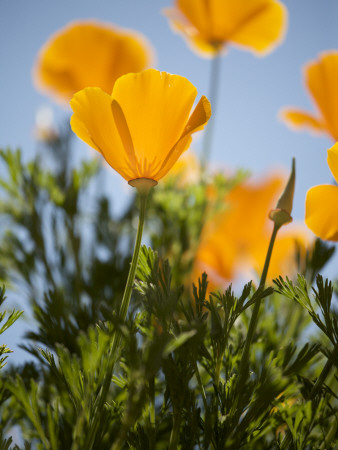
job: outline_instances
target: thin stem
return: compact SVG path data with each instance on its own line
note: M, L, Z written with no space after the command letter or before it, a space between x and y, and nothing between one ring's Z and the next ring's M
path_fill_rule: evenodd
M210 85L209 94L209 99L211 104L212 110L212 116L208 123L208 126L206 127L203 141L201 159L201 164L203 173L207 168L210 157L212 144L213 130L215 119L215 114L217 106L217 99L219 87L220 70L220 66L221 58L219 52L215 54L212 60L211 69Z
M216 366L215 371L215 376L214 383L217 388L218 388L219 380L220 376L221 368L223 357L223 352L219 353L221 354L218 354Z
M148 192L143 192L143 190L140 194L140 211L138 227L136 240L131 265L128 276L127 282L124 293L119 313L119 318L124 321L126 317L129 306L135 276L138 260L142 237L145 218L146 207Z
M248 364L249 351L255 330L257 325L258 317L261 301L259 298L255 303L253 311L249 325L248 333L246 339L240 365L240 374L246 371ZM264 289L265 284L271 257L274 244L279 227L275 223L274 226L270 240L270 241L260 282L258 290Z
M286 322L289 326L284 335L280 344L281 348L285 346L290 340L294 340L298 332L299 334L299 329L302 321L303 315L303 309L299 306L297 304L298 308L290 310L290 312L288 315Z
M177 450L178 446L179 438L180 425L181 421L181 417L179 411L174 411L173 414L173 427L171 432L169 446L169 450Z
M121 334L117 329L114 334L112 344L108 354L108 364L101 391L98 395L97 402L95 409L92 425L89 430L88 437L86 444L85 449L92 449L100 420L100 416L103 410L103 407L107 397L110 386L115 363L117 358L117 352L120 346L122 338ZM119 314L119 320L124 321L127 315L137 266L143 231L147 199L150 190L138 190L140 195L140 212L136 240L131 264L124 293L121 304Z
M155 403L155 377L152 377L149 381L149 387L150 407L149 416L151 431L150 429L149 448L150 450L155 449L155 432L156 424Z
M198 368L197 363L196 361L195 366L195 375L201 392L205 413L207 412L208 408L206 396L204 388Z
M334 363L335 358L338 353L338 344L336 344L331 356L327 361L320 375L317 379L310 393L310 399L313 399L318 393L321 387L329 373Z

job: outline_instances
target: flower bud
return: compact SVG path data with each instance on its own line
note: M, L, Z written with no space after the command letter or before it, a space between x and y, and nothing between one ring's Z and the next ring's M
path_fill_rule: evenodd
M292 160L292 168L290 176L286 186L282 194L277 203L276 208L270 211L269 216L270 219L275 222L276 226L279 227L292 221L291 213L292 211L293 201L295 186L295 157Z

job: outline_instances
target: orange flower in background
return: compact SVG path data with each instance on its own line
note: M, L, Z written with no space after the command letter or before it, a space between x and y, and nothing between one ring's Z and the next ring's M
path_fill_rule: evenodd
M305 207L305 224L319 237L325 240L338 241L338 185L320 185L311 188L307 193ZM333 147L328 150L327 162L336 182L338 183L338 142Z
M116 80L121 76L128 73L141 71L150 66L153 58L153 51L149 44L143 36L130 31L96 21L80 21L71 23L51 37L40 51L34 69L34 77L37 88L61 102L68 102L74 93L86 87L92 86L99 87L110 94Z
M291 108L284 108L281 112L281 117L287 124L296 129L308 129L315 132L325 133L331 137L334 141L338 141L338 51L329 51L321 54L317 60L310 63L305 66L305 83L314 101L317 111L313 114L307 112L299 109Z
M186 78L151 69L142 72L123 76L116 81L111 96L99 88L87 88L75 94L70 103L74 113L71 119L71 127L77 136L102 154L110 166L128 181L141 178L151 179L157 181L167 173L190 144L193 133L204 128L211 115L211 109L209 101L203 95L190 116L190 113L198 91Z
M253 271L259 274L262 272L274 222L268 219L269 212L275 205L277 200L283 189L285 182L281 176L275 176L256 184L245 182L235 187L226 197L227 209L207 223L202 233L200 245L197 251L194 272L195 280L203 271L207 271L211 290L221 287L225 284L235 280L237 276L246 277L252 277ZM296 271L295 252L295 241L304 247L307 241L306 230L296 225L291 225L280 230L277 237L273 251L268 273L269 279L286 274L291 275Z
M238 46L257 54L267 53L283 39L286 30L287 12L283 4L277 0L176 0L173 8L166 9L165 13L168 17L174 30L182 34L192 48L205 55L213 55L217 53L229 44Z
M175 179L178 187L182 188L199 182L201 178L201 166L199 160L196 155L192 151L184 153L177 161L174 165L169 173L165 177L165 181L170 182Z

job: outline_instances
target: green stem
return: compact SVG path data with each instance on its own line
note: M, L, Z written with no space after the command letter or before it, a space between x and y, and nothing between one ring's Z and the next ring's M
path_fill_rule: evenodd
M211 150L212 144L213 130L215 119L215 115L217 104L217 99L219 87L220 70L220 66L221 58L220 53L216 53L212 60L211 71L210 83L209 98L211 104L212 110L212 116L208 123L208 126L206 127L203 141L201 159L201 163L202 171L205 172L207 168L210 157Z
M151 426L149 441L149 448L150 450L155 449L155 435L156 423L155 402L155 379L153 376L149 381L149 386L150 408L149 414L150 424L150 428Z
M135 276L138 260L142 237L145 218L146 207L147 199L149 191L139 191L140 199L140 211L138 227L134 251L126 285L119 313L119 318L123 321L125 320L129 306Z
M251 343L256 329L261 301L261 299L259 299L255 302L253 311L249 325L248 333L246 339L242 356L240 366L240 374L247 372L249 354ZM272 253L273 248L277 233L280 227L274 223L274 226L269 245L262 274L258 290L263 290L265 285L267 275Z
M121 343L122 337L120 332L116 330L113 337L113 341L108 356L108 364L101 391L98 395L94 415L93 421L88 433L88 438L86 443L85 450L91 450L94 443L104 405L108 394L115 363L117 359L117 353ZM140 210L138 227L134 251L125 289L120 308L119 315L119 319L123 322L127 315L137 266L143 231L147 199L150 189L146 190L138 189L140 200Z
M320 375L317 379L310 393L310 399L312 399L317 395L319 391L330 371L334 363L335 358L338 353L338 344L336 344L331 356L327 361Z
M300 326L303 318L303 309L299 306L297 304L298 308L290 310L290 312L287 317L286 324L290 324L284 335L280 344L281 349L283 347L291 340L295 341L296 336L299 331Z
M223 357L223 351L222 353L218 355L217 360L215 371L215 376L214 383L217 388L218 388L219 380L220 376L221 368Z
M206 396L204 388L198 368L197 363L196 361L195 366L195 375L201 392L205 413L207 413L208 408Z
M181 416L179 411L174 411L173 414L173 427L171 432L169 446L169 450L177 450L178 447L179 437L180 428Z

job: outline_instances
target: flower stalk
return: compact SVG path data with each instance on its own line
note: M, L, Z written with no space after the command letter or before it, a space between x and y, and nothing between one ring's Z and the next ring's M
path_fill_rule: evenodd
M219 50L212 58L210 83L209 98L213 111L213 115L215 114L219 88L220 71L221 65L221 58ZM208 126L205 131L202 148L201 163L202 171L205 172L207 168L210 157L212 145L213 132L214 128L215 116L213 116L209 122Z
M251 318L243 352L240 365L240 373L245 373L248 365L248 360L250 348L252 340L257 324L259 311L261 302L261 297L255 303ZM272 233L267 253L263 270L259 286L258 287L258 291L262 291L264 288L271 258L274 244L279 228L280 227L275 223Z
M261 277L260 282L258 287L258 291L262 291L264 289L273 249L278 230L284 225L292 221L291 213L292 211L295 186L295 160L293 157L291 172L285 188L277 203L276 208L269 213L269 218L274 222L274 226L271 237ZM261 301L260 297L255 303L249 326L248 332L245 343L240 365L240 378L247 373L249 353L252 340L256 329Z
M140 201L140 206L139 219L137 233L132 260L123 297L122 300L119 312L119 319L123 322L126 318L130 302L136 271L144 226L147 200L150 191L153 186L157 185L156 181L151 179L141 178L129 181L129 184L138 190ZM95 409L92 425L89 431L86 449L92 449L99 423L101 411L106 400L110 386L115 363L117 359L117 355L121 343L122 337L120 332L117 329L114 334L112 344L108 356L108 366L103 383L101 391L97 399L97 405Z

